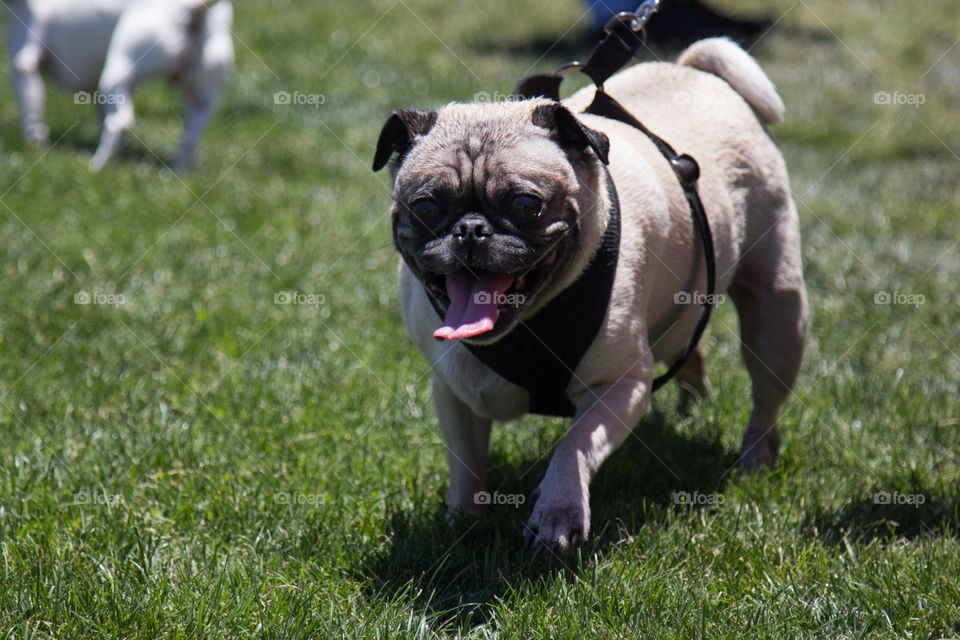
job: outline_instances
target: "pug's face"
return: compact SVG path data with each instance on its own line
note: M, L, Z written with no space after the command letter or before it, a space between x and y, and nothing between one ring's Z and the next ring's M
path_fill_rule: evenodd
M587 128L558 103L530 101L475 105L451 105L438 112L396 111L384 126L377 148L373 169L382 168L396 151L399 155L394 184L392 215L394 241L402 256L444 312L444 323L433 335L439 340L467 339L477 343L491 343L512 330L574 256L579 248L581 173L596 168L598 160L606 162L608 143L605 135Z

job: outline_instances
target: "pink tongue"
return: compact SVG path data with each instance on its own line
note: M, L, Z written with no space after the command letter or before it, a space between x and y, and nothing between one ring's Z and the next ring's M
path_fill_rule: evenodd
M432 336L439 341L469 338L491 331L494 327L498 314L498 304L502 296L515 280L507 274L484 273L478 277L466 271L461 271L446 276L446 289L450 302L443 324Z

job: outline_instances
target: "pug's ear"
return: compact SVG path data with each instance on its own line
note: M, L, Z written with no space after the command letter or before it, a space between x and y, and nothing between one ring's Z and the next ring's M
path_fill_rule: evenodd
M379 171L388 163L394 152L398 153L401 160L413 145L416 137L426 135L433 127L438 116L435 111L407 109L395 111L383 126L377 143L373 165L373 171Z
M582 124L567 108L558 103L539 105L534 110L532 116L533 125L550 130L559 145L565 148L571 148L582 151L589 147L602 163L608 164L609 140L607 136Z

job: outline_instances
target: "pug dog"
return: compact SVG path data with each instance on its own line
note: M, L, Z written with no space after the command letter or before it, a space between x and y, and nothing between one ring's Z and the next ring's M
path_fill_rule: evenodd
M451 104L436 111L397 110L384 125L377 145L374 169L383 168L395 154L391 214L395 244L401 256L400 289L405 327L432 367L434 402L448 453L450 512L476 514L485 507L485 470L492 422L515 420L531 410L531 390L507 379L476 355L532 326L554 301L564 299L564 317L574 326L581 312L603 318L581 358L564 372L562 393L573 408L572 426L556 447L534 496L524 536L536 552L567 552L588 538L590 527L589 485L603 463L630 435L650 405L655 362L673 363L688 346L706 289L704 252L684 192L668 162L644 133L619 121L583 113L595 91L589 86L560 103L542 99L476 104ZM752 57L728 39L706 39L687 48L676 63L642 63L622 71L605 82L605 89L651 130L700 163L699 190L714 236L718 296L730 296L739 315L742 355L752 383L752 411L742 441L739 460L748 470L775 465L779 449L778 410L791 392L802 358L807 311L798 219L783 158L765 127L780 122L785 109L777 91ZM619 249L606 309L590 310L598 301L590 287L584 288L582 303L568 297L604 248L614 206L619 208ZM709 388L702 355L698 349L679 371L678 380L701 394ZM524 341L513 341L510 350L523 359ZM540 336L527 330L524 340L535 343ZM546 379L554 369L539 368Z
M44 144L49 134L44 119L44 88L42 72L47 71L59 83L76 91L75 102L98 105L103 113L102 130L98 148L89 163L91 170L100 170L119 150L123 133L134 125L133 91L136 85L151 76L166 76L174 80L183 90L186 106L184 134L174 164L179 169L188 168L200 138L212 116L234 57L232 38L232 4L227 0L9 0L5 5L9 13L7 24L14 83L20 104L24 137L32 143Z

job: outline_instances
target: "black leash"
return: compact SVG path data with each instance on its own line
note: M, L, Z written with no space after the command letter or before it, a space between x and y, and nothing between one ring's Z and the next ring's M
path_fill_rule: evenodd
M604 82L632 59L646 43L645 25L659 6L659 0L644 0L634 13L619 13L605 26L605 35L593 50L585 63L573 62L564 65L552 74L530 76L521 80L513 94L519 98L543 97L560 102L559 91L564 75L572 71L579 71L589 76L597 87L594 99L584 112L620 121L634 127L646 135L670 164L683 190L704 249L707 280L707 296L701 304L700 315L686 350L664 373L653 381L652 388L654 392L676 375L696 349L711 315L716 286L716 271L714 245L709 222L696 187L700 172L697 162L688 154L678 154L668 143L648 129L603 89Z

